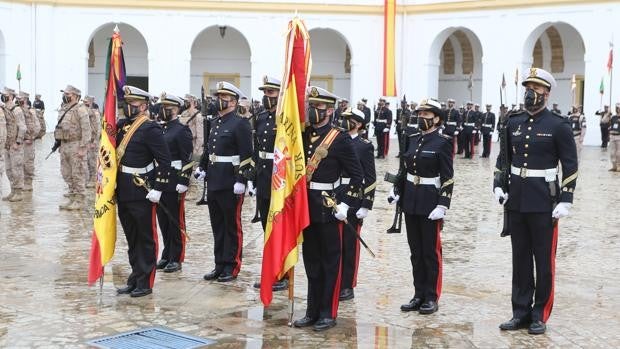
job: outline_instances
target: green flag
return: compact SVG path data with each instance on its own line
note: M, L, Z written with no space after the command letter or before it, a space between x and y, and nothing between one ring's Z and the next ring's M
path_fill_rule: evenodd
M20 81L22 77L21 75L20 64L18 64L16 75L16 79L19 81Z
M602 76L600 85L599 89L599 93L602 95L603 95L605 90L604 85L604 79Z

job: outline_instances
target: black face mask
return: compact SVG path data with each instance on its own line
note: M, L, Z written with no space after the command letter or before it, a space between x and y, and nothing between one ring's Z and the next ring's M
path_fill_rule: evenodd
M535 112L541 109L545 104L545 100L544 95L538 93L532 89L526 89L524 96L524 106L527 111L531 112Z
M279 97L270 97L266 95L265 94L262 98L262 103L265 108L265 109L269 110L274 107L277 106L278 98Z
M347 117L343 117L341 121L339 126L346 131L349 131L355 128L355 126L351 120Z
M3 103L7 103L9 100L9 96L7 95L2 95L0 98L0 99Z
M140 112L140 110L138 106L134 106L129 104L126 104L123 106L123 110L126 117L131 119L132 118L136 117Z
M71 100L69 96L65 95L64 96L63 94L62 99L63 104L67 104L71 102Z
M229 102L225 100L223 100L218 97L218 98L215 99L215 104L217 108L218 111L222 111L228 108L229 106Z
M162 108L160 110L160 116L162 121L167 122L171 120L174 116L174 113L172 109L168 109Z
M310 124L314 125L320 123L326 116L327 110L323 109L318 109L314 107L310 107L307 111L307 119Z
M418 128L422 131L426 131L430 129L434 124L434 123L433 119L429 119L421 117L418 117Z

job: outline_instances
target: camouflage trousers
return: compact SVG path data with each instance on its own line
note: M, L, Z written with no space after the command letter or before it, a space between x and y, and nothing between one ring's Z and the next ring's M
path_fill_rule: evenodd
M611 135L610 138L610 158L612 165L613 169L614 168L620 169L620 135Z
M96 181L96 177L97 175L96 171L98 151L98 144L94 143L89 145L87 156L88 177L87 177L89 182L93 183Z
M80 148L79 142L65 142L64 140L60 147L61 169L61 173L63 178L67 184L69 189L69 193L74 194L84 194L85 190L87 170L86 158L78 156L78 152Z
M24 167L24 183L27 185L31 185L34 175L35 167L34 169L35 151L35 146L34 141L25 141L23 147ZM30 144L27 143L30 142Z
M24 183L24 155L23 144L5 151L5 163L7 176L10 182L11 190L19 189L19 190L23 189Z
M4 172L5 172L5 165L4 152L5 151L0 149L0 181L2 180Z

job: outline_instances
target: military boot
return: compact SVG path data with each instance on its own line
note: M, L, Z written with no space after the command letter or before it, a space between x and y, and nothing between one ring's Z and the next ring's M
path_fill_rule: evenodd
M6 196L2 198L2 201L9 201L14 195L15 191L12 189L11 188L11 192Z
M73 201L68 205L66 209L69 210L81 210L84 206L84 196L80 194L75 194L77 195L74 195Z
M13 196L8 199L9 202L15 202L22 201L23 199L22 190L20 189L14 189L16 190L12 191Z
M34 190L33 189L32 181L26 181L25 180L24 185L22 190L26 192L30 192Z
M62 210L69 210L70 205L72 204L74 200L75 194L70 194L67 196L67 200L64 203L59 205L59 209Z

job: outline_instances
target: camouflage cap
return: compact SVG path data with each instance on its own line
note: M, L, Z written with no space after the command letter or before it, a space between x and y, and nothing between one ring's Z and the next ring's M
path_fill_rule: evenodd
M30 95L29 94L29 93L22 91L20 91L17 96L18 99L28 99Z
M5 86L2 91L1 93L4 95L16 95L15 90Z
M81 90L71 85L67 85L65 88L65 89L59 91L65 93L69 93L77 95L81 95Z

